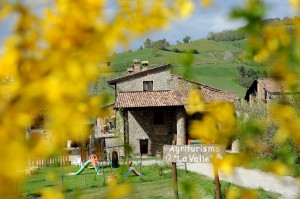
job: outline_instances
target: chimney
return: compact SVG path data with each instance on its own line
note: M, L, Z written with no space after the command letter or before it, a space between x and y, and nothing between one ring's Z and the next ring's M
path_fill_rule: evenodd
M134 71L135 73L140 72L140 60L139 59L135 59L133 60L134 64Z
M143 65L142 70L143 71L144 71L148 69L148 61L142 61L142 67Z
M133 68L127 68L127 70L128 74L132 74L133 72Z

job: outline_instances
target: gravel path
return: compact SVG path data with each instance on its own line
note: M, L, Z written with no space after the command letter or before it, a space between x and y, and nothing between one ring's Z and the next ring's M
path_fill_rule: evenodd
M243 187L254 188L261 188L268 191L280 194L281 198L288 199L295 199L300 198L300 181L292 177L288 176L279 177L273 174L260 171L256 170L251 170L238 167L235 170L234 174L229 176L226 175L220 171L219 174L221 180L229 182ZM207 163L187 163L187 169L194 172L213 178L213 172L212 165ZM152 160L150 161L143 161L143 165L148 165L157 163L160 164L165 164L161 161ZM178 168L184 169L184 164L178 164Z

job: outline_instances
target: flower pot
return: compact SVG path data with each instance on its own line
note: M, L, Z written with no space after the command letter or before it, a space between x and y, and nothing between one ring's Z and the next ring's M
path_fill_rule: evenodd
M115 175L111 175L107 176L107 183L110 184L116 184L117 182L117 176Z

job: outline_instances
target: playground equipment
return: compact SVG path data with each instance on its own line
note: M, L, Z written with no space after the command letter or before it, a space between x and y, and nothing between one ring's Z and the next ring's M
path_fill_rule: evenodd
M77 172L70 173L66 174L67 176L78 175L83 172L84 169L90 164L92 164L96 171L96 174L100 173L99 172L100 167L97 156L95 155L90 155L89 160L86 161L80 168Z
M133 162L130 162L129 167L129 168L126 173L125 177L126 179L131 171L137 176L142 176L142 174L136 171L134 167L131 166Z
M131 166L133 165L131 164L134 162L130 162L129 167L129 168L126 173L125 177L126 179L131 171L137 176L142 176L142 166L141 168L142 164L142 154L140 154L141 161L139 163L133 154L134 161L135 160L139 167L139 171L141 172L137 172L135 168Z

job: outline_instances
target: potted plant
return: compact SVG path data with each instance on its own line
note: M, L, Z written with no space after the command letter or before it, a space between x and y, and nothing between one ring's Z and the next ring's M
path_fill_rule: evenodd
M117 174L116 176L113 172L112 160L110 156L110 152L108 155L108 156L110 164L110 168L111 170L110 175L107 176L107 183L110 184L116 184L117 182Z

